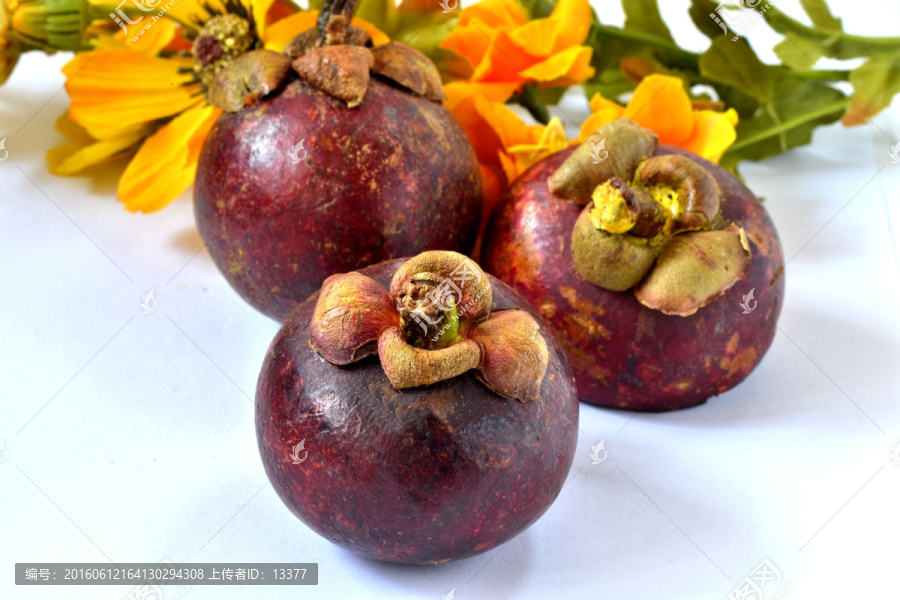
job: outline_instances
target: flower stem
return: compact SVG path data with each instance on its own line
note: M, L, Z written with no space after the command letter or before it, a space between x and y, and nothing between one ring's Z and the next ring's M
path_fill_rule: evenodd
M511 100L521 105L540 123L545 125L549 123L550 119L550 115L546 106L540 99L537 94L537 87L533 84L525 84L519 94L514 96Z
M772 6L765 12L764 17L770 26L777 31L786 35L793 34L819 43L826 52L829 57L845 60L900 50L900 37L869 37L847 34L838 30L809 26L799 22Z
M846 109L850 99L845 98L814 110L800 115L792 119L782 121L776 125L747 137L739 139L729 148L726 154L730 154L737 151L775 136L780 136L785 133L808 122L827 116Z
M656 36L632 30L595 23L592 26L592 33L601 39L610 39L632 41L661 50L671 56L677 65L686 68L699 71L699 55L683 49L672 43Z

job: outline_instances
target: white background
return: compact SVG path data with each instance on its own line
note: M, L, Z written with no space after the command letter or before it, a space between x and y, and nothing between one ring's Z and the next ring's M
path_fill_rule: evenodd
M252 396L264 352L279 326L243 303L219 275L193 226L190 193L159 214L130 215L114 199L119 166L102 169L93 178L58 178L48 174L43 152L62 141L52 125L68 104L60 68L68 56L27 55L0 94L0 138L7 137L8 160L0 166L0 395L0 436L7 450L0 468L0 598L120 600L132 587L14 587L14 562L161 562L271 561L319 563L319 586L284 588L193 587L183 598L440 598L455 589L455 598L723 598L765 558L781 571L781 582L767 586L765 598L896 598L900 529L900 467L889 455L900 439L900 337L898 255L900 167L887 156L900 137L900 104L864 127L848 130L836 125L818 131L812 145L759 164L743 164L743 174L775 218L788 260L786 303L772 349L746 383L696 409L659 416L582 407L577 455L565 488L541 521L505 545L475 558L435 567L399 566L364 560L325 541L292 516L268 484L256 447ZM895 36L899 10L890 1L830 1L849 31ZM685 1L663 3L678 41L699 51L707 44L688 22ZM748 34L757 49L771 48L779 39L762 23ZM622 23L617 1L595 3L604 22ZM574 94L564 106L568 116L583 118L586 104ZM604 439L609 458L596 466L588 456L592 446ZM159 307L144 315L138 303L152 288ZM778 2L779 7L800 16L798 3ZM174 599L180 588L171 585L164 596Z

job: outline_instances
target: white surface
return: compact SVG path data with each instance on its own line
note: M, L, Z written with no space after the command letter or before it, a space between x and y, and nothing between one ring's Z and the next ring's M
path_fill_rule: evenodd
M826 128L817 134L813 145L743 170L752 189L766 198L789 258L787 298L775 342L762 364L743 385L700 408L664 415L640 415L582 406L579 445L569 480L556 502L537 524L499 549L468 560L431 568L405 567L363 560L323 540L291 515L268 485L256 448L251 399L262 357L278 326L243 303L217 272L193 227L189 194L157 215L131 215L117 205L113 172L90 179L49 176L42 154L61 140L52 125L68 104L58 69L67 57L27 56L0 94L0 138L6 137L9 159L0 166L0 270L4 288L0 298L0 434L8 452L0 468L0 598L120 600L132 587L17 588L13 583L14 562L294 561L320 563L318 587L193 587L184 598L440 598L455 588L455 598L723 598L766 557L782 572L782 581L767 588L765 598L897 598L900 468L888 455L900 438L900 337L898 252L900 167L888 159L890 146L900 140L899 105L863 129ZM891 34L898 15L888 2L833 2L851 32ZM677 2L665 8L685 28L675 29L680 40L701 46ZM762 48L776 40L762 24L749 35ZM588 452L605 438L608 460L593 465ZM606 21L619 22L619 7L609 1L598 4ZM142 315L141 297L153 288L159 308ZM165 597L174 598L180 588L170 586Z

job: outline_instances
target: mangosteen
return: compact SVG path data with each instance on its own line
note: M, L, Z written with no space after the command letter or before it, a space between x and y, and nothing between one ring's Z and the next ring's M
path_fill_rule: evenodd
M224 110L205 141L199 159L194 189L196 225L217 267L245 300L267 315L282 321L332 274L431 249L471 251L481 216L482 193L479 164L465 133L441 103L445 97L437 68L424 54L397 41L374 47L368 33L349 24L354 2L346 2L341 10L335 2L325 11L320 26L296 37L281 53L255 48L234 57L200 52L198 62L208 55L219 58L198 68L211 102Z
M687 151L659 145L656 135L624 119L605 125L580 146L558 152L532 167L514 183L487 226L482 257L484 268L517 290L547 321L562 345L575 376L580 399L592 404L641 411L664 411L694 406L741 383L759 363L773 340L784 296L783 253L774 225L759 200L733 174ZM608 155L593 152L604 139Z
M560 492L573 459L577 435L578 403L574 382L561 350L527 303L509 287L485 273L471 260L454 252L429 251L407 261L395 260L327 278L320 291L298 306L275 337L264 362L256 393L256 422L259 447L268 477L282 500L297 517L322 536L365 557L400 563L427 564L463 558L494 548L522 532L545 512Z

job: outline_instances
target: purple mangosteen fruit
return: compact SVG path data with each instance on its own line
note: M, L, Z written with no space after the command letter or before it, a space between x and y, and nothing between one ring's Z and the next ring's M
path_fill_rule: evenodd
M472 261L456 252L429 251L407 261L395 260L331 277L287 319L268 350L256 393L256 427L263 464L276 491L293 513L322 536L365 557L400 563L436 563L467 557L498 546L524 530L545 512L560 492L573 459L577 435L578 402L571 373L555 340L525 301L509 287L484 272Z
M759 363L772 342L784 296L783 253L774 225L759 200L733 174L687 151L659 145L656 135L624 119L605 125L580 146L549 156L521 176L498 206L484 235L483 267L519 292L545 319L560 342L576 378L579 398L591 404L641 411L664 411L694 406L741 383ZM607 154L596 151L604 140Z
M478 161L466 135L440 101L445 98L436 66L424 55L399 41L373 47L369 34L349 24L349 14L332 13L324 25L300 35L280 53L258 48L245 52L223 66L220 54L209 51L217 68L206 73L210 101L224 110L205 140L199 159L194 191L196 225L216 265L241 296L260 311L282 321L330 275L431 249L471 251L481 218L482 190ZM218 30L199 36L195 48L205 40Z

